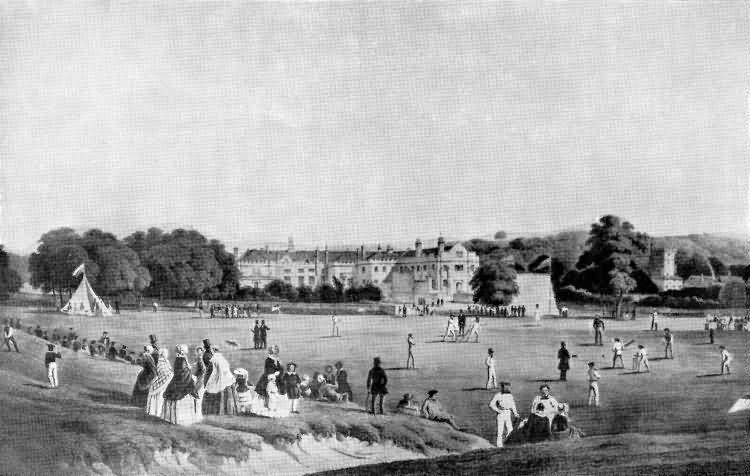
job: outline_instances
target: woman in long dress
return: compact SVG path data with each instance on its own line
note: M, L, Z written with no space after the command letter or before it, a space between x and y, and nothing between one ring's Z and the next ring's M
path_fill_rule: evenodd
M164 402L163 395L173 376L173 371L168 360L168 352L166 348L161 348L158 352L158 361L156 365L156 375L150 385L146 409L147 414L161 418L163 414L163 406Z
M210 359L211 367L207 367L207 378L205 381L205 392L203 396L202 409L204 415L233 415L238 413L236 392L234 387L235 379L228 362L226 360L216 347L212 347L212 356ZM205 356L209 354L207 351L204 355L205 362Z
M150 385L156 375L156 364L152 356L153 348L150 344L144 347L144 352L140 360L142 367L143 367L137 377L132 394L131 401L133 405L143 408L145 408L147 403ZM90 346L93 352L94 345Z
M205 389L205 385L206 365L203 360L204 352L204 347L198 346L195 350L197 360L195 362L193 372L195 379L195 383L198 408L202 408L202 400Z
M248 372L243 368L234 369L234 374L236 379L235 388L238 405L238 413L253 413L260 408L265 406L265 403L255 391L253 386L247 384L248 380Z
M269 349L267 357L264 364L264 371L257 383L255 389L258 394L266 400L266 404L268 407L268 395L267 386L269 381L268 377L273 374L276 375L281 375L283 368L276 354L273 349Z
M174 366L173 376L164 393L163 419L171 423L181 425L189 425L202 421L201 407L198 403L194 376L192 375L190 365L187 360L188 348L185 344L176 346L176 356Z

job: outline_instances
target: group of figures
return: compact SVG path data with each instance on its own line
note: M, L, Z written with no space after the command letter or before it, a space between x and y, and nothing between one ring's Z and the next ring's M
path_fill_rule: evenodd
M327 401L349 401L352 395L347 373L342 362L336 362L336 372L328 365L325 374L316 372L312 380L307 375L299 377L296 363L289 363L285 366L280 362L278 345L269 349L262 374L255 385L250 384L248 371L240 367L232 371L229 363L217 346L212 345L208 339L195 349L195 361L190 363L188 346L183 344L176 346L174 365L170 365L168 349L159 347L156 337L152 335L140 360L142 367L133 389L131 400L133 404L144 409L146 413L174 424L187 425L201 421L204 415L231 415L244 413L273 418L286 417L299 412L299 402L303 397Z
M458 342L459 339L468 343L473 336L475 338L475 342L479 343L480 329L480 318L476 315L468 332L466 332L466 317L461 310L458 316L450 314L446 328L445 334L443 337L443 342L452 337L454 342Z
M249 303L245 303L240 306L236 304L210 304L209 309L209 318L216 318L220 317L224 318L247 318L259 315L260 311L260 306L257 302L253 307ZM203 315L203 304L201 303L198 308L199 313L201 318Z

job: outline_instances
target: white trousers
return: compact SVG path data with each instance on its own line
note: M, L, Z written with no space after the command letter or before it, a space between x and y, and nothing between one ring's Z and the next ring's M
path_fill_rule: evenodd
M599 395L598 382L594 381L589 383L589 393L588 404L589 406L594 402L596 406L599 406Z
M57 375L58 375L56 362L51 362L53 363L48 364L47 370L48 370L47 374L50 386L54 388L58 387L58 382Z
M497 447L504 447L504 442L513 430L511 418L511 410L501 410L497 415L497 439L496 443Z
M497 383L496 372L494 368L489 368L488 366L487 375L488 373L488 378L486 386L487 389L493 388L497 388Z

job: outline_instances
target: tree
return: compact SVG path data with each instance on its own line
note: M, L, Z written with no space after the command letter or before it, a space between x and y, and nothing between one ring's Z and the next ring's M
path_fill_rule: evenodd
M320 301L328 303L335 302L338 300L338 294L336 288L327 283L323 283L316 288L316 293Z
M10 267L10 258L8 253L4 251L2 245L0 245L0 300L7 300L11 293L17 292L22 287L22 280L18 273Z
M234 255L226 250L224 244L216 240L211 240L208 245L213 249L215 258L220 267L222 272L220 284L214 288L219 295L225 298L233 298L237 293L239 289L241 274L235 260Z
M507 234L503 231L502 230L497 232L494 235L494 239L497 241L505 240L507 238Z
M513 296L518 293L518 286L515 281L516 275L515 271L511 267L498 263L487 263L479 266L471 280L470 284L474 292L473 298L474 302L478 302L490 306L502 306L509 305L512 301Z
M698 251L691 251L684 248L679 248L675 255L675 262L676 272L678 276L684 279L688 279L690 276L699 275L711 276L711 266L708 258L702 253Z
M315 294L312 288L308 286L302 285L297 288L297 299L304 302L311 302L314 298Z
M97 263L99 270L96 280L93 284L102 295L116 295L126 292L132 292L139 295L151 282L151 276L147 268L141 265L140 260L137 253L119 241L115 244L101 247L97 249Z
M723 306L733 308L744 307L746 303L747 289L747 285L742 279L733 277L728 279L723 285L719 293L719 300Z
M281 280L277 279L272 281L264 287L264 291L268 294L274 297L281 299L285 299L291 301L296 300L298 295L297 291L291 284Z
M627 221L621 221L619 217L611 215L605 215L596 223L592 224L586 244L587 248L581 256L577 264L579 286L595 293L612 295L616 298L617 308L617 319L621 318L621 304L627 294L636 288L636 281L630 276L637 267L634 259L648 249L649 239L647 235L636 231L633 225Z
M728 274L729 270L727 266L717 257L713 256L708 257L708 261L716 276L724 276Z

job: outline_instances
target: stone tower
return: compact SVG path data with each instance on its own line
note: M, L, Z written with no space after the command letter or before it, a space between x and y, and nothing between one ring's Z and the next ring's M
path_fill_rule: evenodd
M676 276L676 267L675 263L676 249L665 249L664 253L663 262L663 273L662 273L664 277L672 277Z

